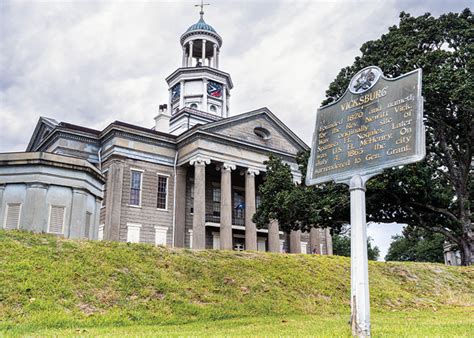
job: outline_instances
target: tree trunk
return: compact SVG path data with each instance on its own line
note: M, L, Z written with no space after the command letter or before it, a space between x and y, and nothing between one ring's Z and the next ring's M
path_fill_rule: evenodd
M468 266L472 264L472 258L471 243L470 239L466 240L463 238L458 242L461 258L461 265L466 266Z

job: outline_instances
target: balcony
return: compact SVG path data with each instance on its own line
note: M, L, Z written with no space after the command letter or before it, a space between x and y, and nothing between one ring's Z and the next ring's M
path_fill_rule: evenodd
M244 226L245 224L245 220L243 212L239 210L240 211L234 211L232 214L232 225ZM220 224L220 215L210 214L206 214L205 217L205 221L208 222Z

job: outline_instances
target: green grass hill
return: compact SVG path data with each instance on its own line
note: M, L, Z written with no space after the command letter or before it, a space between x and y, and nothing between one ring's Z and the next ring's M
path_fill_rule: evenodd
M183 249L170 249L141 244L67 240L49 235L0 230L0 334L28 334L47 329L126 327L136 325L172 325L234 320L251 320L259 317L326 316L342 317L345 324L349 317L350 259L336 256L275 254L268 253L215 251L194 251ZM372 313L398 313L428 311L432 313L446 309L461 309L462 316L472 312L474 301L474 267L450 267L439 264L369 262Z

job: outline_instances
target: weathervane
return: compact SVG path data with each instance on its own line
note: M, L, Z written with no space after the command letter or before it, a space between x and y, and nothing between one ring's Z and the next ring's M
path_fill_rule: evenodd
M196 4L195 7L201 7L201 11L200 12L201 19L202 19L204 14L204 9L203 11L204 6L209 5L211 4L208 3L204 4L203 1L204 0L201 0L201 4Z

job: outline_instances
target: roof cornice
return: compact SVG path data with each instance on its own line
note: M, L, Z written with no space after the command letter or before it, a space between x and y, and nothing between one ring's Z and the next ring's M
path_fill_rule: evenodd
M205 73L226 78L228 88L231 89L233 88L233 83L230 74L222 71L218 69L206 66L201 66L199 67L182 67L177 69L170 75L165 79L169 85L173 80L174 80L181 75L186 74L194 74ZM196 78L202 78L202 75L197 75Z

